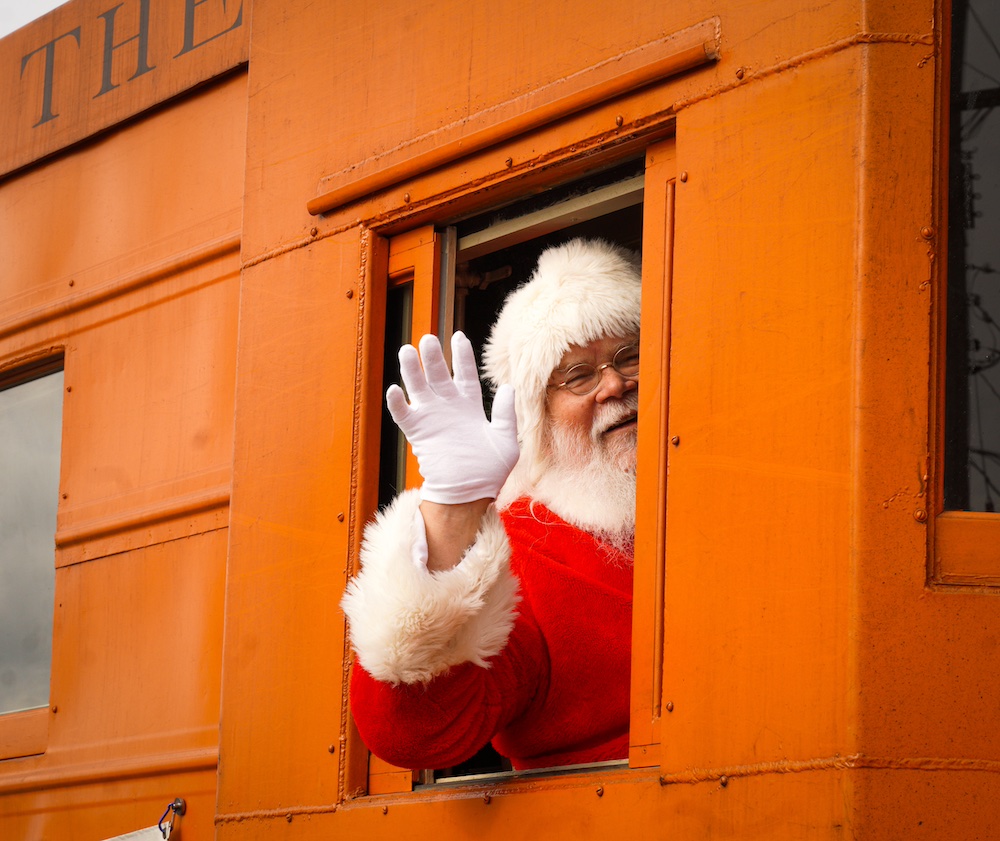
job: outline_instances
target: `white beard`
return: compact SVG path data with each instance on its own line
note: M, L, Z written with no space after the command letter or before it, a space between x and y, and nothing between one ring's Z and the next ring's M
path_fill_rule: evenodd
M636 476L636 429L615 433L613 439L604 439L601 433L637 410L638 398L637 392L630 392L624 398L599 405L590 435L569 427L553 425L547 436L545 463L541 478L532 490L532 496L566 521L592 534L598 539L631 556L633 550L635 527Z

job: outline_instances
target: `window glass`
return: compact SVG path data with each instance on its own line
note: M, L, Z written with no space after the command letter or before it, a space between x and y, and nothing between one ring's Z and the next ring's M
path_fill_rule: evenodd
M945 486L945 508L953 510L996 512L1000 496L1000 237L996 236L1000 226L1000 5L989 0L957 0L953 3L952 48L948 290Z
M384 379L382 389L383 395L390 384L397 383L401 380L397 353L400 346L412 341L410 326L412 315L412 283L390 287L387 294L386 333L383 360ZM384 400L382 400L382 411L380 471L379 484L379 507L384 509L398 493L405 489L406 440L393 421Z
M41 376L36 369L34 378L0 379L0 513L0 714L48 705L54 594L54 539L59 478L62 414L63 372L49 368Z

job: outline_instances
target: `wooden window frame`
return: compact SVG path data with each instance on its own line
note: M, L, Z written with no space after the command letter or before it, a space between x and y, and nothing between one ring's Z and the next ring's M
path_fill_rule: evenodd
M641 344L644 371L639 413L637 535L648 535L648 539L637 539L634 577L629 768L647 768L660 766L660 720L663 709L663 642L666 533L667 424L670 318L676 161L673 136L647 146L643 205L643 292ZM372 300L371 321L380 318L378 307L386 289L403 284L412 284L413 298L410 331L414 339L431 332L446 338L451 329L454 292L453 266L442 260L442 253L456 247L453 232L437 230L429 224L386 238L377 237L371 242L373 281L384 292ZM421 771L393 766L367 752L352 725L355 775L351 787L373 796L410 792L416 783L426 782ZM382 357L377 342L385 340L384 324L368 327L368 351L371 361ZM407 487L419 484L416 461L407 447ZM368 365L369 376L378 382L367 384L372 394L382 386L381 372ZM517 774L494 777L490 784L502 785ZM376 452L377 446L370 442L365 451Z
M947 328L947 293L949 260L940 258L937 262L938 282L936 337L936 370L933 381L935 427L932 439L934 445L932 490L934 500L928 569L929 584L963 588L1000 588L1000 513L974 512L944 509L945 445L945 409L946 397L945 356ZM947 247L949 226L948 203L950 173L951 69L951 4L942 4L946 7L939 11L942 42L947 47L941 51L943 68L938 86L937 157L938 213L943 243Z
M426 225L388 239L388 260L386 268L386 287L392 287L410 284L412 288L412 304L409 331L412 342L425 334L439 332L439 319L441 292L440 274L442 236L432 225ZM421 770L396 767L368 752L366 791L371 795L387 794L410 791L413 785L420 781ZM406 487L415 487L420 485L418 465L411 447L406 446Z
M994 513L951 511L941 511L934 520L934 545L932 578L937 584L1000 588L1000 514Z
M49 707L42 707L0 715L0 761L4 760L44 754L48 745Z

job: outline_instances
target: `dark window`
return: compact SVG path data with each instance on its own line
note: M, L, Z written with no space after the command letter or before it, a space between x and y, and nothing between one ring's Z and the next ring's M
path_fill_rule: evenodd
M1000 4L987 0L954 0L952 11L949 192L949 246L947 322L945 509L995 512L1000 495Z

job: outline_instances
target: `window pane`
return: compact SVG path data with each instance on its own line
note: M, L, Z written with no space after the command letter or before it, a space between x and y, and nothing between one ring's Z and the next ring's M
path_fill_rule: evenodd
M1000 271L1000 92L1000 5L990 0L957 0L953 3L949 244L945 508L955 510L996 511L1000 494Z
M58 371L0 391L0 521L0 713L45 706L49 697L54 591L54 538L58 494L62 415L63 373Z
M383 353L384 374L381 394L385 395L388 385L401 382L397 350L400 346L411 341L410 328L412 317L412 282L388 288L387 294L386 337ZM390 504L393 498L405 488L406 440L394 423L383 398L382 405L381 446L379 488L379 507L383 508Z

